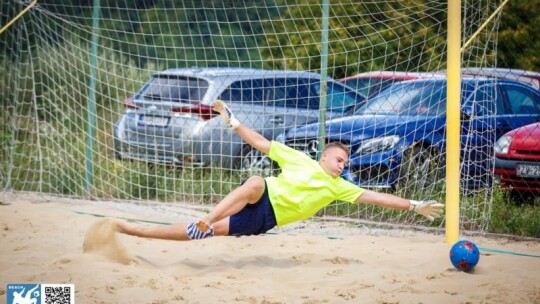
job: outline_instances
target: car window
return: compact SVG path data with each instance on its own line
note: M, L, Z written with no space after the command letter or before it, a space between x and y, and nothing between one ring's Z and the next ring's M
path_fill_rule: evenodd
M261 103L265 101L267 96L265 96L264 85L264 79L249 79L247 80L242 80L233 82L228 88L223 91L219 98L230 103Z
M298 83L297 91L299 98L299 107L305 108L311 110L318 110L320 103L319 91L314 91L310 81L306 79L302 79L302 81Z
M540 100L537 94L534 94L532 90L527 90L523 87L512 85L503 85L502 87L509 101L510 105L510 109L512 114L540 114Z
M285 107L287 102L286 83L285 79L278 78L276 79L266 79L264 84L265 88L265 92L266 100L271 102L275 106Z
M181 77L166 75L159 75L153 77L148 86L140 93L143 98L159 101L166 101L181 102L195 104L201 101L208 88L208 81L199 78Z
M365 96L371 97L379 93L390 85L395 82L402 81L398 79L369 78L357 78L355 79L350 79L343 82L346 85L356 90Z
M285 107L299 109L319 110L320 101L320 81L315 79L299 78L269 78L265 79L255 79L235 81L220 95L219 99L232 103L244 102L260 104L265 103L269 103L274 106ZM328 82L327 93L327 111L346 111L360 101L361 96L341 85L333 82Z
M241 102L246 103L264 104L268 103L274 106L296 108L309 108L310 104L309 99L311 95L309 91L309 86L303 79L293 78L269 78L265 79L254 79L235 81L220 95L220 99L233 103Z
M344 86L335 82L329 81L327 85L327 92L326 107L328 111L335 112L342 112L347 111L357 104L364 100L363 96L358 94ZM321 85L320 81L311 80L311 87L312 97L310 100L313 104L311 108L314 109L319 109L320 99L319 93L321 89Z
M488 84L479 87L475 90L471 101L476 105L476 111L475 116L489 116L494 115L498 113L504 113L504 105L502 101L502 97L498 92L496 87L492 84Z
M444 114L446 109L446 85L442 83L397 83L373 98L366 105L355 112L355 114L376 114L415 115L437 115Z
M316 97L314 93L310 91L309 83L305 79L297 78L288 78L286 81L286 85L284 89L286 96L286 107L305 109L318 109L318 103L314 97Z
M336 112L348 110L359 102L359 95L355 94L344 87L338 84L333 82L329 82L327 88L327 109L330 111L336 111Z

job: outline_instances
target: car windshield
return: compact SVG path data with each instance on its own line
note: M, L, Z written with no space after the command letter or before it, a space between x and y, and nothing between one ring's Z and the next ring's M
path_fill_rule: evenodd
M403 83L396 83L383 92L367 102L368 103L355 112L356 115L369 115L373 114L384 115L440 115L445 113L446 107L446 86L441 82L434 83L424 82L407 82Z
M401 80L394 79L372 78L358 78L354 79L350 79L343 82L346 85L354 89L359 92L365 96L371 97L377 94L386 88L391 84Z
M343 112L352 111L353 106L360 103L365 100L363 96L353 93L355 92L342 86L332 82L328 82L327 87L327 97L326 110L334 112ZM314 86L317 93L320 92L320 82L316 82ZM317 100L317 104L316 109L319 109L319 100Z
M271 104L272 106L294 108L298 109L319 110L320 102L321 81L317 79L301 78L292 78L278 78L256 79L241 80L233 83L221 94L219 98L230 103L242 103ZM356 105L364 101L364 97L349 88L335 82L329 81L327 87L326 109L331 112L348 112Z
M204 79L184 77L178 77L166 75L154 76L150 83L141 93L144 98L149 99L163 101L181 102L194 104L199 103L206 92L208 87L208 82Z

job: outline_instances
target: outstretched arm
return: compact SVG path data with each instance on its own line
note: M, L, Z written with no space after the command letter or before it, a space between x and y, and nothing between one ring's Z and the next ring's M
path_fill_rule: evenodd
M417 201L405 199L394 195L384 193L380 193L368 190L365 190L356 200L357 203L367 203L381 206L396 209L415 211L417 213L422 215L431 221L441 216L443 212L444 205L434 201Z
M409 210L410 205L410 201L406 199L389 194L385 193L381 193L369 190L366 189L356 200L357 203L371 204L390 208L397 209L405 210Z
M239 136L246 142L256 149L265 154L269 153L271 142L259 133L241 124L236 128L234 129Z
M220 100L216 100L213 104L214 111L219 112L224 122L228 125L246 142L256 149L263 153L268 154L270 148L271 142L263 136L257 132L241 124L234 116L227 104Z

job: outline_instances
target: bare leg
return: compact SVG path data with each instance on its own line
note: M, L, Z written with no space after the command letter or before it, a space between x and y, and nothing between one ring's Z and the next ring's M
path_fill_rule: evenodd
M258 201L264 192L265 186L264 179L259 176L253 176L247 179L245 183L231 192L208 214L202 219L197 222L197 226L201 231L206 232L212 224L214 228L214 235L219 236L228 235L229 229L229 217L242 209L248 204L252 204ZM118 220L117 225L118 232L139 237L172 240L190 240L187 234L186 224L182 223L166 226L145 226L132 224Z
M253 204L257 202L264 193L265 185L264 179L259 176L251 176L242 185L231 192L207 215L197 222L197 226L201 231L205 232L215 223L232 215L237 213L241 210L248 204Z
M146 226L133 224L122 221L117 221L117 232L139 237L160 239L169 240L178 240L183 241L190 240L187 235L187 231L186 230L187 224L181 223L165 226ZM217 222L213 225L214 229L214 236L221 236L228 235L229 229L229 219L228 217Z

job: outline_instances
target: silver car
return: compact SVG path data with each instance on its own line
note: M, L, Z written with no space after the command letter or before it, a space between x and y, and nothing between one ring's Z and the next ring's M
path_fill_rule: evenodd
M236 117L245 125L259 132L269 139L274 139L288 128L315 122L319 119L320 87L320 75L315 73L292 71L277 71L235 68L181 68L167 70L154 74L151 78L126 104L126 110L115 124L114 131L114 150L118 158L171 164L204 166L214 164L220 167L249 169L254 167L258 168L268 166L268 160L243 142L238 136L224 125L218 114L211 109L211 104L217 99L223 100L229 104ZM365 102L365 97L350 88L328 78L327 87L327 111L326 115L328 119L344 116Z

